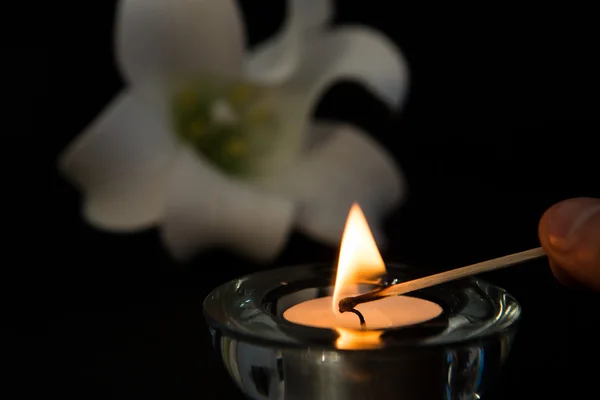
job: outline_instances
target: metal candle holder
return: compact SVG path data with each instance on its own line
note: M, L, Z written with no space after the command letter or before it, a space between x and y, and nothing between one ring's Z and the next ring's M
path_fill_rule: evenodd
M440 317L416 325L386 330L381 337L381 346L375 349L343 350L336 348L337 331L294 324L282 318L283 312L293 305L312 299L331 295L333 270L327 265L307 265L260 272L227 283L215 289L205 300L204 312L212 333L213 343L233 379L247 397L256 400L306 400L401 399L405 400L478 399L498 374L509 352L521 308L514 298L502 289L475 278L462 279L414 292L409 295L436 302L445 310ZM423 276L423 271L397 264L389 264L383 284L391 285Z

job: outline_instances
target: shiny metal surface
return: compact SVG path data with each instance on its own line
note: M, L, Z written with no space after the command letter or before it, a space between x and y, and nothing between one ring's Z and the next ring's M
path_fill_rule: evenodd
M284 310L297 302L328 295L331 270L321 266L306 266L263 272L218 287L205 301L205 314L209 323L215 346L234 381L248 397L255 400L396 399L410 400L463 399L478 399L498 373L509 352L520 311L518 303L503 290L475 278L437 287L419 294L441 304L445 310L443 320L388 332L381 348L368 350L340 350L335 347L336 331L300 326L285 321L281 316ZM404 280L414 272L408 267L392 265L388 267L390 283Z

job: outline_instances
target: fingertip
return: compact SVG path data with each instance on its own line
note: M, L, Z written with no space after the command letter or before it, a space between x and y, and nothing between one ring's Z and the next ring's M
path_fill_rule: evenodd
M600 199L588 198L576 198L563 201L549 208L541 218L538 230L540 242L551 261L551 268L553 273L559 281L569 286L576 286L583 285L600 290Z
M572 288L576 288L582 286L579 282L568 274L566 270L560 267L553 259L549 259L549 264L552 272L557 281L567 287Z
M600 199L585 197L580 197L562 201L557 203L548 209L543 215L540 221L539 227L540 239L543 237L557 249L568 250L574 244L578 234L593 217L600 212Z

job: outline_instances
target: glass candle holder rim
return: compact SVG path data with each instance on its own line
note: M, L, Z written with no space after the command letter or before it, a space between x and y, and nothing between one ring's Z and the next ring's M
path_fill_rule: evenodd
M203 304L204 315L210 327L218 329L226 336L230 336L243 341L267 347L292 348L304 348L308 346L325 350L346 351L388 351L392 348L399 348L403 351L452 345L463 346L493 338L516 328L522 310L516 299L505 290L482 279L473 277L443 284L428 290L433 290L466 285L497 293L516 310L511 314L502 313L503 323L483 330L475 335L444 341L411 341L393 344L377 349L361 349L345 350L336 348L334 344L338 334L331 329L297 325L266 309L265 299L275 291L289 285L297 280L326 279L326 276L307 276L313 273L328 271L330 286L333 279L335 269L330 264L322 262L283 267L258 271L227 282L215 288L206 298ZM253 316L260 315L262 321L271 323L267 332L256 332L240 318L232 318L231 305L232 298L223 299L234 295L240 296L240 305L244 302L248 304ZM425 271L436 273L426 268L415 268L399 262L386 262L389 278L404 273L416 278L426 275ZM323 287L308 286L297 290L308 289L322 289ZM290 336L290 330L307 340L301 340L295 335ZM315 342L310 339L313 335L322 339ZM383 330L390 333L396 329ZM230 311L223 310L226 306ZM501 311L506 311L501 307ZM405 327L399 329L411 328Z

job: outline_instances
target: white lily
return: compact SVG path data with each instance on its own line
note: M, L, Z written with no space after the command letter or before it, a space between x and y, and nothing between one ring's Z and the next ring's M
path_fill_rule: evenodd
M117 22L117 61L128 86L68 148L59 160L62 171L84 194L83 216L97 228L124 233L159 226L164 243L177 259L185 259L208 247L226 247L263 262L279 253L293 227L314 238L335 245L339 243L348 210L353 202L359 202L379 239L378 227L384 216L398 204L404 193L404 179L389 155L362 131L346 124L310 122L312 109L325 89L339 79L357 79L392 108L398 108L404 100L408 83L408 72L402 56L389 40L369 28L346 26L327 30L332 0L288 0L288 18L281 32L251 54L245 54L242 19L233 0L122 0L119 6Z

